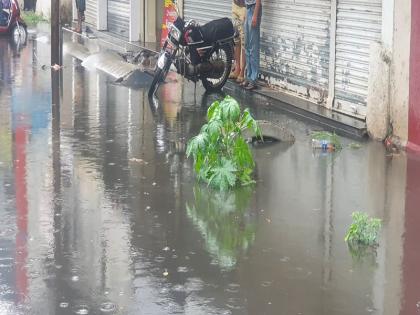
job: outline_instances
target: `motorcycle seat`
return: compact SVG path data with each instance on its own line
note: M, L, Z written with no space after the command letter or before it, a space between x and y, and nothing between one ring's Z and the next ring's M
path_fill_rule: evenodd
M233 38L235 34L234 27L232 21L228 18L223 18L211 21L200 27L200 29L204 43L211 44L217 41Z

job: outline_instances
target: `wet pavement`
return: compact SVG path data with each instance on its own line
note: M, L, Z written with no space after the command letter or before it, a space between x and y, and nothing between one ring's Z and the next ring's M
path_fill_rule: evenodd
M174 76L159 91L158 99L149 103L146 89L132 89L115 84L104 74L83 68L77 60L65 55L63 72L53 72L41 66L49 63L49 46L41 33L33 35L25 47L14 48L5 37L0 40L0 314L310 314L317 315L340 314L420 314L420 159L402 154L389 154L378 143L366 142L357 150L346 147L352 140L342 138L345 148L337 154L321 154L311 149L310 132L319 128L262 103L248 105L246 95L236 95L244 106L249 106L257 118L273 120L290 129L296 137L295 145L277 144L253 148L257 163L257 182L255 186L227 193L218 193L196 183L191 162L185 158L185 146L190 137L199 131L208 105L221 95L205 95L200 87L195 98L193 86ZM377 254L359 259L352 257L344 241L346 230L351 222L351 212L364 211L383 219L383 228Z

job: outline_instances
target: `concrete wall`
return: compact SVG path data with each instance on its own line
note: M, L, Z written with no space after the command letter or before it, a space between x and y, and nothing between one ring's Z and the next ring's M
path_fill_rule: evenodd
M408 135L408 127L409 83L409 69L410 47L411 21L411 0L399 0L395 3L394 14L394 40L392 48L392 54L390 90L390 126L395 140L400 141L402 146L406 146Z
M60 7L61 19L62 23L69 23L71 22L72 14L72 0L60 0ZM36 5L36 11L38 14L42 14L46 18L50 19L51 5L51 0L37 0Z
M409 76L410 41L411 19L411 0L383 0L382 35L381 43L376 43L371 46L371 52L369 78L369 84L367 104L367 115L366 119L369 134L373 139L382 140L387 136L392 135L394 142L399 145L405 146L408 138L408 120L409 88L408 84Z
M368 88L366 121L369 134L373 139L382 140L387 136L389 123L390 80L390 58L383 44L379 43L375 43L371 45L370 54Z

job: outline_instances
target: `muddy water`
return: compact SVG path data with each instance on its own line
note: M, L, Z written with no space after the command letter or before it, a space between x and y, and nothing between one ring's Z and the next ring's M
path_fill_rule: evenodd
M326 314L420 314L419 225L420 161L413 157L387 154L379 143L365 143L357 150L346 148L338 154L320 154L311 150L309 133L319 127L296 119L259 101L253 102L247 97L237 96L258 118L275 120L291 129L297 138L293 146L278 144L254 149L257 165L257 185L228 193L217 193L196 183L190 161L184 156L186 141L199 130L207 107L218 95L205 96L200 88L194 98L193 87L174 77L160 90L158 100L150 104L145 90L118 86L103 74L85 70L78 62L66 56L62 75L41 69L48 61L49 45L43 41L32 40L18 52L4 39L0 39L0 314ZM377 256L352 257L343 241L352 211L363 210L384 220ZM353 140L342 139L345 146Z

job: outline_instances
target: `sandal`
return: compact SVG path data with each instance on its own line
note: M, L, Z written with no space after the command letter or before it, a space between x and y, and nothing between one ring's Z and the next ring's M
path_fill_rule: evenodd
M257 87L256 83L252 82L247 82L249 83L245 86L243 87L247 90L250 91L256 89Z
M245 80L245 78L241 76L238 76L236 80L236 81L238 84L242 84Z
M239 84L241 87L246 88L250 82L246 80L243 81L243 82Z

